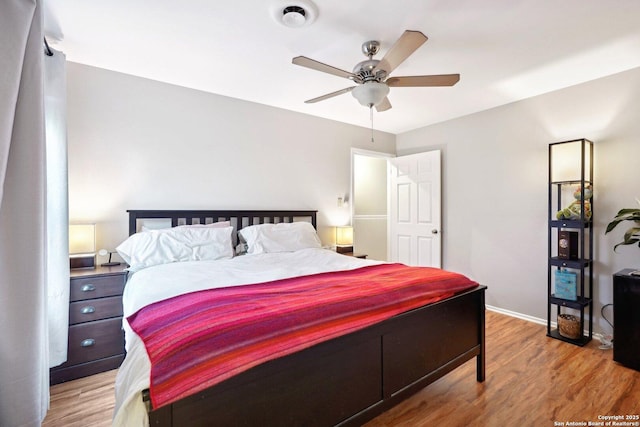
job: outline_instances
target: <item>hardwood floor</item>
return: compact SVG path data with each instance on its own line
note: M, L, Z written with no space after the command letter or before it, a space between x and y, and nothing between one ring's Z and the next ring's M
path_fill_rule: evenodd
M545 327L496 313L487 312L487 351L486 382L480 383L475 382L475 359L467 363L397 406L368 423L365 427L474 426L504 427L509 426L557 426L569 422L599 422L599 416L622 415L640 415L640 372L622 366L612 361L612 350L598 350L599 341L595 340L582 348L546 337ZM110 426L114 403L113 388L115 370L51 387L51 408L42 427Z
M486 334L487 344L486 382L480 383L475 382L475 361L469 362L367 424L366 427L406 426L412 427L445 425L449 427L466 426L545 426L565 425L569 422L599 422L598 415L640 415L640 372L624 367L612 361L612 350L599 350L597 339L582 348L546 337L546 327L492 312L487 312Z
M111 426L111 423L115 401L114 388L115 379L117 370L107 372L55 385L50 388L50 408L42 425L44 427L104 427Z

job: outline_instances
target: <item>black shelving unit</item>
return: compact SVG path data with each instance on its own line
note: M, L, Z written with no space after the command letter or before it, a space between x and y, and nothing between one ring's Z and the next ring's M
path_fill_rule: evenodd
M573 194L578 188L583 196L589 188L593 193L593 143L586 139L578 139L549 144L548 249L548 297L547 336L584 347L592 338L593 328L593 260L592 256L593 246L593 199L590 200L590 217L583 198L576 218L565 219L556 217L556 213L566 207L575 200ZM558 269L576 273L576 300L568 299L556 295L555 273ZM560 334L559 328L552 325L552 319L558 320L559 314L571 314L579 318L579 338L570 338ZM559 233L564 230L577 233L577 254L569 258L560 256L558 248ZM570 165L571 172L556 171L563 165ZM569 154L574 159L566 159Z

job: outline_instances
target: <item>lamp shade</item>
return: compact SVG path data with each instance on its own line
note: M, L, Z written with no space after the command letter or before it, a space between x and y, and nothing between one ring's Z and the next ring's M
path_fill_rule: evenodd
M81 268L95 268L95 262L96 243L95 234L95 224L70 224L69 229L69 244L70 268L74 269Z
M76 255L87 254L91 255L95 254L95 224L71 224L69 227L69 251L70 255Z
M551 182L581 181L582 177L582 160L584 157L584 167L585 179L590 182L591 178L590 174L591 166L591 155L592 151L591 142L587 140L581 139L562 143L550 144L550 160Z
M369 107L376 106L382 102L389 92L389 88L386 84L373 81L370 81L355 87L351 92L361 105Z
M350 226L336 226L336 246L349 246L353 244L353 228Z

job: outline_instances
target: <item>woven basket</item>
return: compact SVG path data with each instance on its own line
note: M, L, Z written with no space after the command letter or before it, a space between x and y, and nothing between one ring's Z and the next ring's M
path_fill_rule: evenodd
M561 336L572 339L577 339L581 336L579 319L576 316L567 314L558 314L558 330Z

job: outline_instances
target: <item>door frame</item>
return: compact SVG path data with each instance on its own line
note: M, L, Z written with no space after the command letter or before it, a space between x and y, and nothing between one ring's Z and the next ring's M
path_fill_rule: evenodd
M354 220L354 185L355 187L354 179L354 169L355 163L354 159L356 155L366 156L368 157L389 159L397 157L395 153L382 152L359 148L352 147L350 155L350 174L349 205L349 212L350 222L353 226ZM389 198L387 193L387 206L386 210L387 224L387 231L388 229L389 203ZM388 173L386 178L387 184L387 188L384 190L388 191ZM388 252L388 243L387 245L387 254Z

